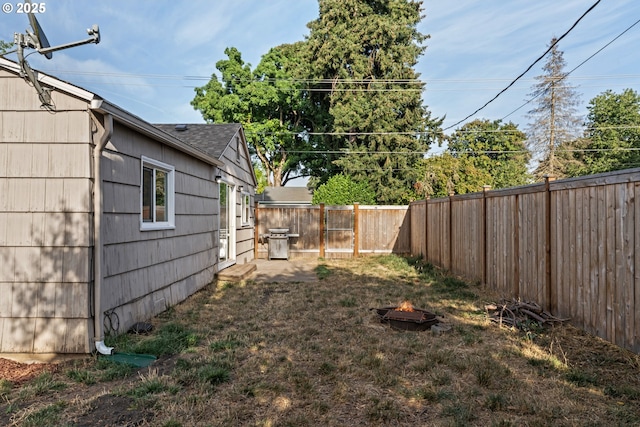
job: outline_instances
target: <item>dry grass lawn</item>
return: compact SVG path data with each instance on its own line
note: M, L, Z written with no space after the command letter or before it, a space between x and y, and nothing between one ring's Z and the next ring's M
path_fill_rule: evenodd
M577 426L640 425L640 357L565 325L547 330L532 324L522 330L502 328L488 321L483 306L498 297L414 261L392 255L345 260L321 261L318 282L257 284L253 282L213 284L153 321L156 331L149 336L123 336L114 341L119 348L150 350L155 344L167 350L152 367L120 373L100 359L73 362L21 386L0 382L0 420L9 419L8 425L49 425L260 426ZM398 332L379 322L370 308L399 304L404 300L443 316L443 321L453 326L451 332L441 335L424 332Z

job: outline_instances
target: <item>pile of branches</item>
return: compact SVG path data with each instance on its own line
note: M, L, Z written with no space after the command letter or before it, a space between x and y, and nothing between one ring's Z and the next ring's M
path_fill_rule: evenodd
M538 304L534 302L527 302L513 299L511 300L502 300L500 304L488 304L484 306L488 317L491 321L499 324L520 329L526 328L533 322L537 323L540 327L552 325L564 322L570 319L562 319L555 316L546 311Z

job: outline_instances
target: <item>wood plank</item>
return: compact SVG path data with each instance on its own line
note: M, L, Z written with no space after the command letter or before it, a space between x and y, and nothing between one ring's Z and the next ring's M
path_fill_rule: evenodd
M625 196L623 214L623 241L624 245L623 249L624 273L625 279L623 289L623 301L624 335L624 348L628 349L633 348L635 338L634 310L633 306L634 296L634 264L635 242L634 237L635 197L633 184L624 184Z
M616 342L616 319L615 315L616 311L615 286L615 221L616 217L615 206L615 193L610 185L604 188L605 192L606 206L606 239L605 243L606 247L606 276L605 280L606 310L606 333L605 338L611 342Z
M633 325L634 331L633 335L634 339L630 349L636 353L640 353L640 325L640 252L634 249L633 270L634 268L633 283ZM633 244L636 249L640 244L640 183L635 182L634 185L634 222L633 224L634 230L633 234L634 240Z
M590 248L588 256L589 282L589 307L590 319L589 323L590 327L589 332L595 335L598 335L598 295L599 281L598 254L600 243L598 239L598 230L600 222L598 215L598 208L597 189L593 187L588 189L589 193L589 215L590 221L589 234Z
M244 264L236 264L217 273L217 279L221 281L236 282L242 281L247 279L253 275L257 268L256 263L246 263Z
M599 187L597 190L598 220L600 225L598 228L598 255L597 259L598 271L598 304L597 335L603 338L607 337L607 234L607 208L606 191L605 187Z

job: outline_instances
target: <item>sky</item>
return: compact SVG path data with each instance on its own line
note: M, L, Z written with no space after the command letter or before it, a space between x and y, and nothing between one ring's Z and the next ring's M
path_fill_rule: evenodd
M227 47L236 47L254 68L271 47L303 40L309 32L306 24L318 17L318 0L114 0L91 2L80 0L50 0L37 3L42 10L37 17L52 46L87 38L86 28L100 24L101 42L56 52L50 61L36 52L26 58L32 67L94 92L113 103L151 123L203 123L202 117L190 104L196 87L206 84ZM422 33L430 35L425 52L415 67L426 86L422 99L434 117L444 117L444 128L451 127L490 100L545 52L552 38L563 35L597 0L423 0L424 17L418 27ZM568 79L580 95L579 114L586 116L588 101L608 89L619 92L627 88L640 90L640 24L633 26L640 18L640 2L636 0L602 0L558 45L564 56L567 71L574 70ZM542 74L543 60L489 106L470 118L511 121L524 131L530 121L525 114L534 104L523 105L529 98L535 77ZM18 12L20 2L3 0L0 15L0 40L12 41L15 32L23 33L29 26L27 16ZM579 65L627 29L626 33L585 63ZM6 56L15 61L15 53Z

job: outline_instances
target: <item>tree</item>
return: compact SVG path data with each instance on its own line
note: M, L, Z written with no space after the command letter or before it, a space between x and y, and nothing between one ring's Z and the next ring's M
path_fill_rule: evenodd
M424 87L413 68L425 48L422 43L428 38L416 29L421 19L421 2L402 0L320 0L320 13L318 19L308 24L310 31L305 51L308 74L313 83L310 88L311 105L315 108L316 125L324 132L331 132L315 145L325 154L322 164L316 166L315 172L321 180L340 171L350 176L356 181L368 181L376 191L376 201L389 204L405 203L418 197L412 185L420 178L420 163L442 122L430 119L430 114L422 104L421 94Z
M543 74L535 78L538 82L533 87L533 92L530 94L538 105L528 112L528 116L534 120L529 124L528 135L528 145L535 158L539 163L534 173L536 180L541 180L544 175L562 176L563 165L561 159L556 156L557 147L567 143L578 137L581 120L576 115L576 108L580 101L577 93L574 88L567 83L567 73L563 71L566 64L563 57L563 52L557 48L557 39L553 38L550 44L552 48L547 56L547 61L543 67Z
M526 135L518 129L516 125L510 122L505 124L498 120L493 121L485 120L474 120L473 122L467 123L453 133L449 138L448 149L451 154L457 158L469 160L477 170L485 171L490 178L482 184L489 185L493 188L504 188L527 184L530 180L530 176L527 170L527 164L531 156L526 147Z
M312 199L313 204L323 203L333 205L349 205L354 203L369 204L375 204L375 193L368 184L367 182L356 182L349 177L342 174L338 174L333 176L325 183L321 185L314 191Z
M191 103L208 123L224 123L235 122L243 125L251 151L258 159L270 186L283 186L289 181L304 175L299 162L300 152L308 151L308 140L300 135L306 130L302 123L302 108L306 101L291 78L292 72L298 62L297 56L300 48L300 43L291 45L283 45L272 49L262 57L260 64L252 72L250 64L245 64L236 48L224 49L228 59L217 62L216 67L221 72L221 80L214 74L206 85L195 89L196 95Z
M7 52L13 47L13 43L9 43L2 40L0 40L0 55L1 55Z
M451 152L445 152L439 156L429 157L423 161L423 178L415 184L416 191L423 197L445 197L451 194L464 194L482 191L484 185L488 185L491 180L490 174L485 170L476 168L471 159L465 156L459 157L454 156Z
M581 162L580 166L573 169L571 175L585 175L611 171L640 166L640 95L632 89L626 89L622 93L617 94L609 90L593 98L587 107L588 111L585 136L578 148L575 157Z

